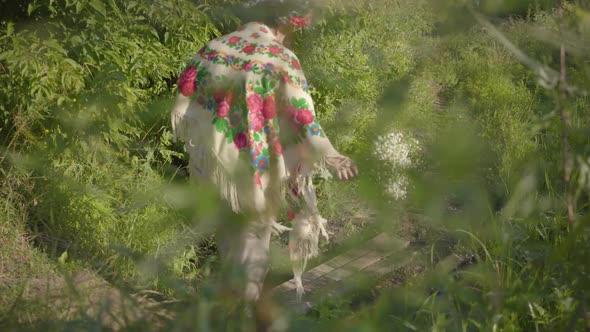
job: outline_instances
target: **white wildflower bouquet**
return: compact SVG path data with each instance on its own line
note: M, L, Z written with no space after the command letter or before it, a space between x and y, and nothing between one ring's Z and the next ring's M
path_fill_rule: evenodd
M385 184L385 194L396 200L402 200L406 197L409 185L409 181L406 174L406 171L419 165L420 161L419 155L421 151L419 141L408 134L398 130L395 130L386 135L380 136L375 140L375 155L383 164L382 170L378 175L378 180Z

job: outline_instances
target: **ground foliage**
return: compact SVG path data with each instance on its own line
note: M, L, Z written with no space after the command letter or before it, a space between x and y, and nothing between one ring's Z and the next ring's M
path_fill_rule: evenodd
M590 12L585 1L555 3L548 1L344 1L322 0L317 22L310 31L299 32L293 46L310 81L318 115L337 147L358 160L363 176L352 183L318 182L324 215L339 221L366 209L377 212L377 224L385 230L395 229L406 210L419 211L418 227L455 238L453 252L474 258L456 273L441 275L426 271L424 279L408 280L405 286L386 290L370 305L353 314L346 302L319 311L317 317L291 322L291 329L408 330L581 330L588 327L588 204L590 181L588 107ZM232 297L204 281L214 263L214 245L208 235L224 214L210 188L190 186L186 179L186 157L181 146L172 143L168 114L179 70L207 40L240 25L239 1L206 1L32 0L15 3L1 2L0 65L0 182L0 293L0 317L6 326L41 326L55 329L104 326L103 316L65 315L66 308L33 302L42 291L29 287L45 275L57 276L83 268L93 270L125 291L155 289L162 297L179 299L183 305L166 307L176 318L160 315L157 324L151 318L129 326L135 328L224 329L251 324L232 301ZM419 153L411 158L413 166L400 171L409 179L406 199L395 201L383 193L391 170L374 155L376 138L394 132L420 143ZM567 158L572 171L571 186L564 185L562 108L567 111ZM576 221L568 225L565 200L568 190L574 197ZM566 84L557 82L562 44L566 50ZM219 305L228 314L220 318Z

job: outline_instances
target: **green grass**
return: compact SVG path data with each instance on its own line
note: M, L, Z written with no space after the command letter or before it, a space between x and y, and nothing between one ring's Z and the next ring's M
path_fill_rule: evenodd
M351 183L321 182L318 186L322 214L332 222L333 237L354 243L370 228L399 232L423 246L423 259L382 281L380 289L359 307L354 296L323 304L312 316L290 322L290 330L510 331L568 331L588 329L590 242L588 228L588 99L584 94L572 94L561 100L556 90L540 87L536 75L487 31L476 25L461 1L452 4L430 1L386 0L345 2L322 11L322 20L313 30L299 34L295 49L311 82L319 116L337 147L358 160L362 176ZM212 229L229 218L210 188L189 185L182 172L187 159L180 145L172 142L167 116L177 73L204 42L237 24L228 6L240 1L208 1L203 4L182 0L136 2L120 1L38 1L0 24L0 289L0 328L58 330L127 326L127 330L224 330L254 324L232 294L216 282L216 252ZM541 1L494 8L489 2L477 7L488 15L501 32L528 56L556 70L559 66L558 47L562 38L568 47L567 74L569 84L585 92L590 78L586 48L590 12L585 4L570 3L561 19ZM375 137L400 129L419 140L421 147L416 166L404 173L412 180L407 199L393 203L381 193L390 175L373 154ZM565 206L561 138L562 124L556 110L560 104L568 108L573 191L576 195L576 224L568 227ZM466 259L455 271L439 271L433 264L452 253ZM85 270L103 295L81 289L74 276ZM130 297L114 306L105 302L89 303L88 298L118 298L120 290ZM272 313L279 309L270 304L263 312ZM47 285L57 286L57 294L49 292ZM559 38L558 22L565 37Z

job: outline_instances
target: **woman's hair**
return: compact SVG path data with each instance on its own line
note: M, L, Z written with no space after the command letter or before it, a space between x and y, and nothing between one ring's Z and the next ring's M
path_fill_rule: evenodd
M244 5L242 15L239 16L244 22L257 21L262 22L269 26L274 27L278 26L282 22L287 23L289 18L296 17L302 17L311 11L311 5L309 0L251 0Z

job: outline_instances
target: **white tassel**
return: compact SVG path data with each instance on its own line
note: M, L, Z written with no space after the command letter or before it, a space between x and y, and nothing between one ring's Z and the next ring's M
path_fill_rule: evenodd
M280 224L275 221L272 221L272 231L273 235L278 236L280 236L283 232L288 231L292 231L292 228L290 228L286 226Z
M319 253L319 239L320 235L328 241L328 235L325 229L327 220L316 214L305 216L298 216L293 221L293 228L290 234L289 241L289 249L292 265L294 277L297 289L297 300L301 300L304 293L304 288L302 282L302 275L306 268L308 260L316 257Z
M193 142L191 134L191 130L198 130L198 125L197 120L184 115L175 111L172 115L172 124L174 140L180 139L185 142L185 147L189 153L190 157L189 164L191 177L205 177L210 179L210 181L218 187L220 194L230 205L233 211L238 213L242 210L238 193L238 186L232 181L230 176L221 165L218 161L216 156L210 148L204 146L198 142Z

